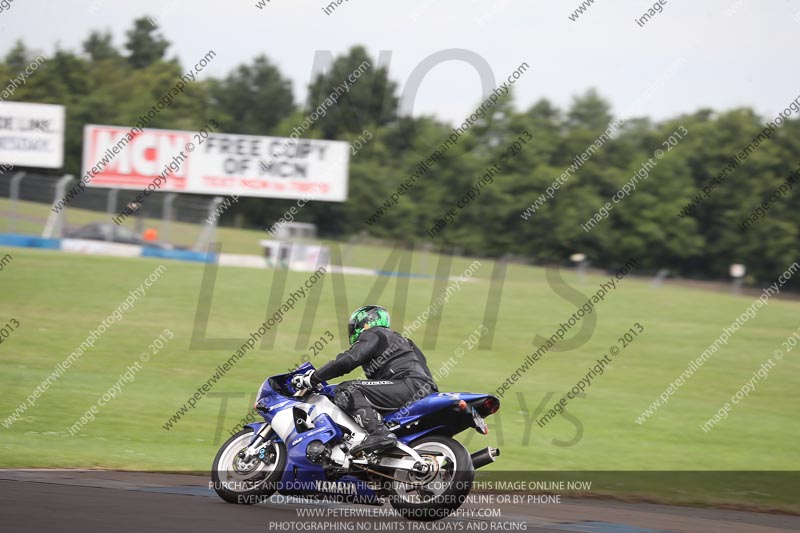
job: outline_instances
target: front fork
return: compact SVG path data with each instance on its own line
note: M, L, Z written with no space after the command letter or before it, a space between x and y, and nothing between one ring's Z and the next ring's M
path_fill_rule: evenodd
M267 449L272 445L272 441L267 439L267 437L271 430L271 425L267 422L255 434L248 447L240 451L238 455L239 459L245 462L248 462L257 456L260 461L270 462L267 460Z

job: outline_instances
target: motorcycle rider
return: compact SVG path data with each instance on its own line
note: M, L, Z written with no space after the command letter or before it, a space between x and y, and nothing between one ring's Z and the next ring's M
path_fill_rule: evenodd
M353 456L386 450L396 446L396 437L384 424L377 408L387 410L398 409L413 399L419 399L438 390L423 353L411 340L390 329L390 318L388 310L376 305L366 305L355 310L350 317L348 324L348 333L351 346L319 369L294 378L296 389L317 388L320 383L346 374L362 365L367 379L346 381L339 384L334 395L334 403L350 415L368 434L366 439L350 451Z

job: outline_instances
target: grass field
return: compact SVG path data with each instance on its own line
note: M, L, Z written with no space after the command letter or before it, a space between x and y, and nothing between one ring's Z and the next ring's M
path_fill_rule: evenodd
M269 236L263 231L222 226L217 228L214 241L221 243L223 253L229 253L259 255L263 254L263 249L258 243ZM328 246L338 246L346 265L365 268L380 268L389 256L390 248L322 240ZM40 235L50 212L50 205L25 201L18 201L16 208L13 232L31 235ZM84 209L71 208L66 211L66 222L68 227L77 227L96 222L110 223L110 217L104 212L92 211ZM200 225L178 222L173 222L170 227L170 242L189 247L193 246L199 234ZM411 255L411 271L431 275L435 273L436 259L427 253L422 252ZM8 221L5 215L11 211L12 203L6 198L0 198L0 231L9 231ZM158 219L145 218L143 225L146 229L151 227L163 231L162 221ZM453 264L453 272L461 266L461 272L470 262L456 258ZM122 225L134 230L134 220L129 218Z
M0 247L0 258L11 255L0 272L0 327L14 318L20 325L1 343L0 420L5 420L61 362L161 263L167 268L157 282L10 427L0 427L0 467L96 467L122 469L207 470L219 444L214 434L227 432L246 413L262 380L296 363L309 344L297 346L305 307L291 310L277 330L273 349L251 351L211 391L230 394L225 419L220 420L222 397L205 397L168 432L162 426L233 350L189 350L204 265L165 261L84 256ZM647 282L627 277L596 306L597 326L588 342L572 351L546 353L505 395L499 415L489 418L490 436L471 435L468 447L501 446L503 454L494 469L507 471L570 470L796 470L798 465L798 351L790 352L758 387L708 434L699 429L800 326L800 303L773 300L749 321L651 418L641 426L633 421L754 299L673 287L653 290ZM551 335L576 309L576 305L558 296L546 281L543 269L510 265L499 310L491 349L468 351L440 382L440 390L493 392L531 351L534 334ZM221 268L218 274L207 337L244 338L264 320L274 272L240 268ZM493 264L487 259L446 305L435 347L423 347L435 372L483 322ZM549 406L570 389L637 321L645 329L567 410L575 418L558 417L541 429L531 418L547 396ZM66 432L167 327L175 336L76 437ZM330 276L314 287L321 293L314 323L301 327L313 340L330 329L338 342L324 351L331 358L343 347ZM798 503L782 490L736 493L713 484L701 489L707 500L764 503L785 507ZM377 280L389 280L379 303L392 308L397 279L346 276L347 309L362 304ZM430 279L406 278L398 283L408 283L407 324L431 303L435 283ZM359 246L351 251L351 263L380 269L387 251ZM563 279L588 297L609 277L589 276L583 285L570 272ZM437 257L415 254L412 270L433 272ZM308 274L290 271L286 285L287 294L308 278ZM451 274L460 274L471 261L461 258L454 260ZM616 487L619 491L660 492L639 487ZM677 487L673 495L680 501L695 501L696 493L681 499ZM422 344L425 325L413 335Z

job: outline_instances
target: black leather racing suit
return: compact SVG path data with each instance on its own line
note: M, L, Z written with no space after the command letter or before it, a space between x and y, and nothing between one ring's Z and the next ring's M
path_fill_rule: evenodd
M386 411L395 410L438 390L427 364L425 356L413 342L398 333L383 327L372 327L362 332L356 342L348 349L316 371L315 378L326 381L346 374L362 365L368 379L347 381L339 383L334 398L334 403L353 417L370 434L385 432L378 410Z

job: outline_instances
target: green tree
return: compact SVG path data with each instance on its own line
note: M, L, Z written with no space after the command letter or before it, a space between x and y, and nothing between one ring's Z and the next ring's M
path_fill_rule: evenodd
M145 16L134 21L134 27L126 32L127 41L124 46L129 52L128 61L136 69L144 68L164 58L166 51L170 44L162 35L156 33L156 29Z
M20 73L30 62L33 57L33 55L25 46L21 40L16 40L14 47L5 55L4 62L11 72Z
M611 120L610 104L607 101L600 97L596 89L592 88L582 95L574 97L572 106L567 114L567 125L574 128L584 128L594 131L600 131L605 129Z
M294 107L291 82L280 73L279 69L268 60L266 56L260 55L249 65L241 65L224 79L213 83L212 93L219 107L229 115L236 125L235 129L229 130L241 133L262 135L271 133L286 117L292 114Z
M321 104L326 108L301 137L334 139L351 143L366 129L372 138L350 158L349 195L347 202L309 202L297 219L317 223L323 236L340 238L362 233L404 243L430 243L475 254L497 256L511 253L538 262L564 262L572 252L585 252L595 267L615 268L634 256L642 273L666 267L680 276L726 279L729 264L737 261L747 265L749 282L771 282L800 256L800 196L797 183L783 196L774 200L774 191L800 168L800 120L789 120L763 140L705 197L702 191L763 129L765 119L747 108L717 112L707 108L656 123L647 117L630 118L580 165L575 160L603 134L612 118L608 102L593 89L577 96L565 112L543 99L523 111L516 110L509 93L423 173L419 167L451 134L451 126L431 117L396 116L396 86L384 69L375 69L364 47L355 46L310 83L306 110L295 107L289 82L264 55L236 68L223 78L191 82L147 126L193 131L215 118L224 132L290 136ZM127 58L115 50L109 32L90 31L79 54L57 48L8 100L60 104L66 107L65 167L54 172L80 173L83 126L87 123L133 125L169 90L184 70L177 60L165 60L168 42L142 17L128 33ZM231 207L222 222L239 217L249 227L266 228L296 202L291 200L248 198ZM581 228L659 149L666 152L631 194L614 203L609 216L587 232ZM433 239L427 232L498 159L502 169ZM0 62L0 78L11 79L20 75L36 55L18 40ZM527 217L521 216L566 170L567 180ZM738 226L765 202L770 206L745 232ZM415 183L395 203L391 195L415 172ZM683 127L689 132L668 150L662 144ZM325 99L347 80L349 88L334 102ZM388 200L390 207L377 222L366 222ZM683 206L699 195L703 198L689 214L682 213ZM527 140L509 153L508 147L522 136Z
M307 112L311 113L323 104L326 108L325 115L317 120L314 127L322 133L323 138L330 139L340 138L348 134L359 134L365 128L374 130L395 120L398 101L396 94L396 84L389 79L387 69L383 67L377 68L363 47L357 46L350 49L347 55L336 58L328 71L318 76L309 86L308 107ZM332 93L337 92L338 87L338 103L329 98ZM344 89L345 82L349 86Z
M84 53L88 55L91 61L94 62L112 59L116 59L120 57L119 53L113 45L110 30L103 33L96 31L92 31L89 36L82 44Z

